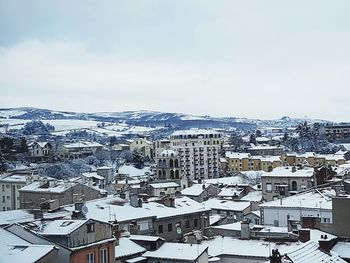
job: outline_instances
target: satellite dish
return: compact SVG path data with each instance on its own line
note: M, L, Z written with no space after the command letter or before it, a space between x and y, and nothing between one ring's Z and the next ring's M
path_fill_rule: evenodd
M182 234L182 230L180 226L177 226L176 229L177 234L181 235Z
M249 223L249 228L252 229L254 228L254 224L253 223Z
M85 216L88 212L88 209L85 205L83 206L82 207L82 212Z
M300 230L302 228L300 224L297 224L297 229Z

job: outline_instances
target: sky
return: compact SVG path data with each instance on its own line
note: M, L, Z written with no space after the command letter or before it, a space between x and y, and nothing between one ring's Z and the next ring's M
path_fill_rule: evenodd
M171 0L106 0L102 1L80 0L30 0L0 0L0 107L16 107L27 106L69 111L88 112L137 110L148 110L185 113L201 115L275 119L285 116L316 118L338 121L350 121L349 111L350 107L350 1L298 0L240 0Z

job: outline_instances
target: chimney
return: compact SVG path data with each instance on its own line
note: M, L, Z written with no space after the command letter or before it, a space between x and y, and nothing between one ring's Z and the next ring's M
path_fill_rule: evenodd
M282 259L280 254L278 250L279 249L273 249L272 251L272 255L270 257L270 263L282 263Z
M331 248L335 245L336 241L336 239L329 239L327 235L321 235L321 239L319 241L319 249L320 249L325 252L329 254L331 250Z
M249 220L245 219L247 220L242 221L241 224L241 239L249 239L250 237L250 232L251 232L249 224Z
M295 173L297 170L295 166L293 166L292 169L292 173Z
M83 208L84 204L83 202L76 202L75 205L75 211L77 211L81 212L82 210L82 206Z
M35 220L40 219L44 218L43 217L43 211L40 209L34 209L33 212L34 218Z
M136 208L139 207L138 200L138 195L136 194L130 194L130 204L131 206Z
M310 240L310 230L308 229L300 229L299 232L299 240L304 243Z

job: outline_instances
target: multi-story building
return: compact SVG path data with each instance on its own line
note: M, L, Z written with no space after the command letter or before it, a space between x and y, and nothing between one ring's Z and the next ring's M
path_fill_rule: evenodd
M247 152L254 156L258 156L256 155L263 156L275 156L282 155L283 153L283 148L282 148L278 146L263 145L259 145L247 149Z
M156 164L157 176L158 180L166 180L179 179L182 174L181 175L180 158L179 153L173 150L164 150L164 151L160 153L156 159Z
M281 160L282 159L284 164L292 166L295 165L305 165L313 167L328 165L333 166L341 165L346 163L346 161L343 154L327 154L319 155L321 154L316 154L313 152L307 152L302 154L292 153L287 153L281 156Z
M163 151L171 148L171 144L169 139L162 139L160 140L156 140L154 143L154 156L155 158L159 157L159 156Z
M93 186L84 184L77 181L66 181L43 178L41 178L37 181L35 181L19 189L20 209L34 209L43 208L44 205L47 210L54 210L58 208L63 205L71 204L81 200L87 201L104 197L108 194L106 191Z
M273 200L277 198L286 197L300 192L315 186L314 169L312 168L308 168L298 169L294 167L279 167L268 173L266 173L261 176L262 190L263 199L269 201Z
M53 146L48 142L33 142L29 144L28 145L28 149L29 157L33 160L45 160L53 156Z
M320 136L325 138L330 141L346 142L350 142L350 123L346 123L342 124L326 125L321 127L319 133Z
M19 190L20 189L26 185L28 180L28 174L11 173L9 174L5 174L0 177L0 210L2 211L19 209L20 205Z
M180 165L182 168L182 173L187 177L193 180L201 178L211 178L219 176L219 156L222 144L222 137L220 133L212 130L207 130L194 129L190 130L177 131L170 135L171 147L178 151L180 158Z
M154 153L153 142L147 140L143 138L138 138L130 143L130 150L133 151L135 150L142 154L143 157L145 158L152 159L154 155Z
M227 169L228 172L249 171L257 171L262 170L267 172L273 170L274 168L282 166L282 162L279 156L253 156L248 153L244 153L226 152L225 156L228 164Z

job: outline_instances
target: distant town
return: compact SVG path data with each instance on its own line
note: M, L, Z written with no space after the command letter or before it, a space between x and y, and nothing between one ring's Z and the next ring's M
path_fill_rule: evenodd
M258 120L235 117L216 117L146 111L80 113L31 108L1 108L0 116L0 262L22 262L59 263L70 262L103 263L231 263L263 263L350 262L350 123L338 123L326 120L282 118L277 120Z

